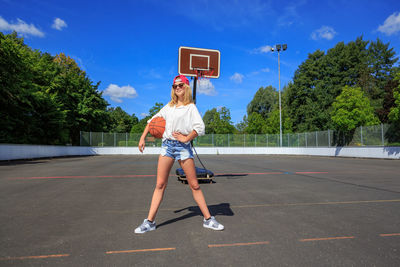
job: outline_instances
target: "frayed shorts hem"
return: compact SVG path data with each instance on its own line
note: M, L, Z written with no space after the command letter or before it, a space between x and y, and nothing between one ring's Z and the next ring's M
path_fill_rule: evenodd
M192 158L193 159L194 157L191 145L190 143L186 144L178 141L176 140L168 140L168 139L163 141L161 148L160 155L169 157L175 160L175 161L184 160Z

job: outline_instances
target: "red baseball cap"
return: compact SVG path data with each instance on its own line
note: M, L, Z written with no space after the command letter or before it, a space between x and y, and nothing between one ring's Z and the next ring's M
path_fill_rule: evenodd
M183 75L179 75L175 77L173 81L173 85L174 84L177 82L182 82L188 85L190 85L189 80Z

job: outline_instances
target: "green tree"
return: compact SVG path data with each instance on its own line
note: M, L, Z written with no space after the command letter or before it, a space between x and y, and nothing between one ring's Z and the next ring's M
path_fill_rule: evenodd
M135 134L139 134L143 133L144 130L147 124L147 120L143 119L141 120L136 124L132 126L130 133Z
M154 106L149 109L149 115L148 115L140 120L139 122L133 125L130 132L134 134L139 134L143 133L144 130L147 125L147 121L153 116L157 113L162 109L163 105L162 103L156 102Z
M368 68L367 74L363 76L359 83L363 90L371 100L371 104L373 107L381 122L386 122L388 118L387 117L391 107L388 108L388 101L393 93L393 90L396 86L397 82L394 82L394 76L397 70L393 65L399 60L395 56L394 48L389 48L389 43L385 44L378 38L376 42L371 42L368 51Z
M286 105L288 108L290 118L292 118L294 126L294 130L302 132L309 130L316 130L318 126L316 121L319 109L317 102L317 93L316 95L317 88L323 87L324 80L326 75L326 68L325 53L322 51L318 50L313 53L308 55L308 59L299 66L294 75L293 82L288 85L287 92Z
M393 91L394 104L392 108L390 109L389 118L391 125L387 133L387 137L390 143L395 143L393 142L400 143L400 71L396 74L395 79L395 81L399 84Z
M138 119L134 114L131 116L127 113L120 107L115 107L117 108L108 108L109 118L110 116L110 121L108 127L108 131L113 132L117 132L121 133L130 132L133 125L137 124L138 123Z
M247 115L250 117L253 112L257 113L261 115L265 119L269 117L269 115L273 108L277 103L278 92L271 86L269 86L264 88L262 87L258 90L249 104L248 103L247 110Z
M265 125L262 130L262 133L271 134L279 134L280 132L280 124L279 111L279 107L276 107L271 113L270 117L266 120ZM285 108L282 111L282 133L292 133L292 121L289 117L287 112Z
M388 109L382 110L384 99L389 92L384 90L392 79L393 67L397 60L393 49L389 48L389 44L383 44L379 39L375 42L366 41L361 36L355 40L346 44L342 42L337 44L325 54L319 50L309 55L307 60L301 64L295 73L293 81L288 87L288 94L286 106L288 107L289 115L293 122L293 131L304 131L325 130L333 127L334 124L330 116L332 112L332 104L341 92L344 86L359 87L364 91L366 96L369 98L374 109L375 114L382 114L379 119L384 120L388 113Z
M353 87L345 86L342 91L342 92L336 99L332 106L332 120L334 124L335 129L346 135L351 135L357 127L362 126L366 126L379 124L379 120L375 115L369 99L364 94L360 87Z
M216 133L217 122L214 120L218 120L219 119L219 115L217 109L215 108L206 111L203 117L203 121L205 125L205 133L208 134L212 133Z
M252 112L248 117L248 125L246 128L245 132L251 134L262 134L263 132L263 130L266 126L266 121L261 114L260 114L256 112Z
M394 123L399 123L400 125L400 85L393 90L394 104L390 111L389 116L390 121ZM400 80L400 72L398 72L396 76L396 81L399 82Z
M234 133L235 129L236 128L232 125L230 111L225 107L223 107L218 110L216 108L210 109L212 110L207 110L203 117L203 120L205 124L205 128L206 134L214 133L219 134L221 134Z
M109 105L104 99L101 92L97 91L100 83L95 84L91 81L84 71L82 71L74 60L62 53L61 53L54 58L54 61L59 68L59 72L56 77L54 83L49 91L57 94L59 100L62 104L62 108L66 113L66 127L68 130L70 143L74 145L79 145L79 131L107 131L107 123L109 120L109 113L107 113L107 106Z
M149 110L149 116L147 117L151 117L150 118L156 114L162 109L164 105L162 103L158 102L156 102L154 106Z
M217 131L218 134L223 134L234 133L235 129L232 123L231 118L230 111L228 108L224 107L223 107L219 110L220 118L220 123L218 128Z
M246 115L245 115L242 120L242 121L236 124L235 129L236 127L236 132L240 134L242 134L246 133L246 129L248 126L248 120Z
M376 112L379 119L382 123L388 123L389 121L389 114L391 110L395 105L394 92L396 89L400 84L398 79L391 79L389 80L388 80L384 88L384 94L382 102L382 106L377 109Z
M272 134L280 132L279 121L279 93L271 86L264 88L260 88L255 95L252 101L248 106L248 112L250 107L254 111L246 117L246 124L245 133L254 134L266 134L264 133ZM292 132L292 121L287 114L288 114L287 109L288 86L284 86L281 93L282 113L282 130L287 133Z
M50 91L50 89L54 82L54 78L57 72L57 66L53 63L52 58L49 54L38 51L34 51L24 44L23 38L18 38L16 33L5 35L0 32L0 142L17 143L48 144L64 144L67 140L67 133L65 130L65 119L66 113L60 107L60 102L56 93Z

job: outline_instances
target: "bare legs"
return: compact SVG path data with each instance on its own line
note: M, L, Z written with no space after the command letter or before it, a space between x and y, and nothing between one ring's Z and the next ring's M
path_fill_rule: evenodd
M169 173L174 162L172 158L165 156L160 155L159 158L157 172L157 182L154 191L149 212L147 220L154 221L157 212L160 205L162 201L163 197L168 181ZM208 209L204 196L201 190L197 180L195 169L194 160L192 159L188 159L179 162L184 171L186 175L189 186L192 191L193 197L199 207L205 218L209 218L211 216Z
M157 212L163 198L164 193L168 182L169 173L172 166L173 166L174 161L175 160L171 158L166 156L162 156L160 155L159 157L157 171L157 182L154 191L148 216L147 220L154 221Z
M195 169L194 160L192 159L188 159L183 161L179 161L180 164L186 175L187 180L191 190L192 190L193 197L200 209L205 219L206 218L207 219L211 217L203 194L198 183L198 182Z

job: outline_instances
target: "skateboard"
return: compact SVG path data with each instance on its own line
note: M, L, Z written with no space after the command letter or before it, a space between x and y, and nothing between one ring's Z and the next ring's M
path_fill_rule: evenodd
M200 182L201 181L212 183L214 174L209 170L202 168L195 167L196 171L197 178ZM186 176L182 168L178 168L177 170L176 168L176 174L180 182L187 184L188 182L186 178Z

